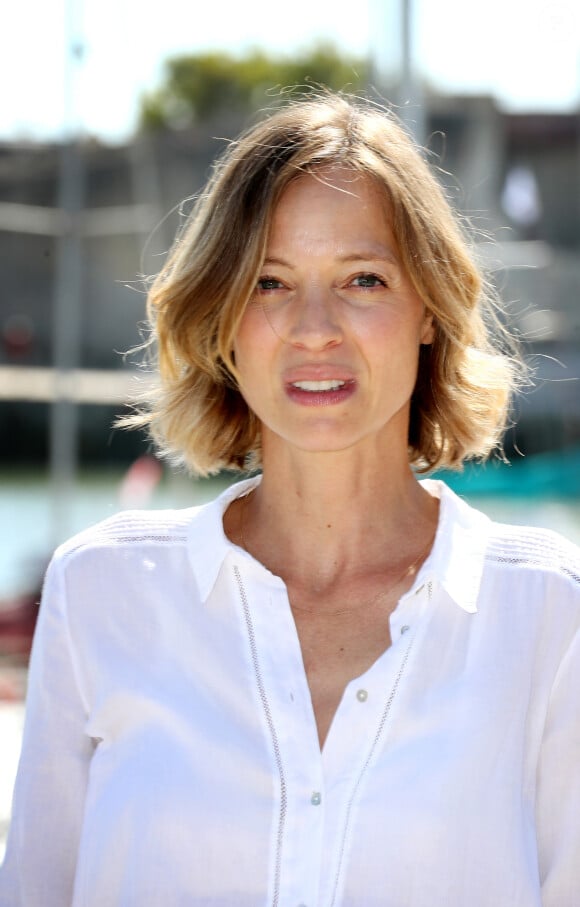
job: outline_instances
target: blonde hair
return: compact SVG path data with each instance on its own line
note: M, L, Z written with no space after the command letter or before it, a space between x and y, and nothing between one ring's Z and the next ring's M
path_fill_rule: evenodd
M417 382L410 405L409 461L422 472L439 467L458 468L466 458L483 457L499 446L508 416L510 399L521 372L508 336L497 318L493 294L477 266L458 218L420 152L392 114L368 102L326 92L320 96L287 104L247 131L217 161L207 187L199 197L164 266L150 288L148 306L159 384L136 413L123 419L122 424L148 427L161 453L183 463L200 476L224 469L249 469L260 465L260 423L239 392L232 352L238 325L256 284L264 257L273 209L285 188L301 174L329 166L346 167L373 180L386 199L402 264L422 301L434 317L435 335L432 345L421 347Z

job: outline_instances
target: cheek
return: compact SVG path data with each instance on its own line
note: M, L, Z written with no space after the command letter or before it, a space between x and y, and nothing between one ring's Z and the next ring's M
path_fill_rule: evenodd
M235 363L239 388L245 396L244 389L251 385L252 381L252 367L253 357L249 355L242 344L235 344L233 356Z
M271 357L267 342L268 338L264 336L264 332L259 330L259 324L253 323L253 318L246 318L242 324L234 341L233 354L237 372L239 389L249 405L254 398L264 396L270 383L271 363Z
M241 355L251 355L253 351L264 348L272 339L272 330L264 313L263 307L249 303L240 322L234 341L234 350Z
M380 350L384 356L386 350L391 359L410 354L413 349L421 344L430 342L431 324L424 320L419 312L405 311L405 309L392 309L378 307L374 310L355 313L351 321L351 327L362 349L375 350Z
M254 320L249 312L245 312L235 337L233 345L233 355L237 369L241 371L246 369L256 356L257 336L257 325L253 323Z

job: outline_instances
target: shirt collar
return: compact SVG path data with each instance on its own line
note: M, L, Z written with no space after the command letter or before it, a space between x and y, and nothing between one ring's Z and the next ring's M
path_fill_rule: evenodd
M456 604L469 613L477 612L477 600L483 572L485 554L492 521L487 516L471 507L442 482L434 480L422 480L421 485L440 500L439 521L433 548L429 557L418 574L417 581L424 583L431 579L438 581Z
M432 551L417 576L412 590L430 580L438 581L445 589L453 601L468 613L477 612L477 601L484 563L484 557L491 523L488 517L471 507L442 482L428 479L420 483L425 489L441 500L438 526ZM223 526L223 515L232 501L247 494L260 483L261 477L257 476L232 485L210 503L199 508L193 517L188 530L188 548L202 600L206 601L212 590L226 556L234 551L243 552L225 537Z
M198 508L191 521L188 530L188 550L202 601L207 600L214 586L223 563L227 555L233 551L242 551L226 537L223 526L223 515L232 501L249 493L261 481L261 475L233 484L211 502Z

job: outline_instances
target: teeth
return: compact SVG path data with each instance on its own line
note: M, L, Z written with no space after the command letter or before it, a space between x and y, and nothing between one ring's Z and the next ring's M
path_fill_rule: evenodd
M341 380L322 380L320 381L299 381L293 382L293 386L299 389L306 391L316 392L336 390L343 386L345 382Z

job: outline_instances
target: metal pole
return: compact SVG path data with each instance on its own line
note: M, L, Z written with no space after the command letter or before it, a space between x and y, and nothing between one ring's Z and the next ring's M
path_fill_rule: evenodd
M401 0L401 54L400 105L400 115L401 119L418 144L423 145L425 141L425 120L424 101L421 80L416 71L414 50L416 25L414 16L415 8L411 0Z
M67 0L67 58L65 72L64 120L65 132L60 149L58 202L64 218L64 228L57 241L56 270L54 287L52 345L53 364L58 374L65 378L79 363L82 286L83 271L80 221L83 205L83 165L78 145L76 115L76 70L82 56L82 48L75 38L76 0ZM65 380L57 388L55 400L51 408L50 433L50 469L52 500L52 544L58 544L71 530L71 512L77 468L78 406L67 394Z

